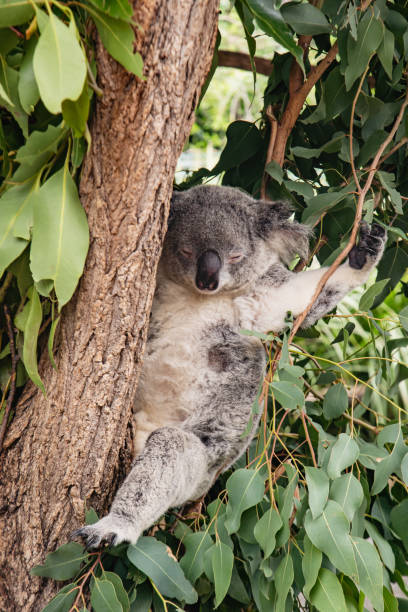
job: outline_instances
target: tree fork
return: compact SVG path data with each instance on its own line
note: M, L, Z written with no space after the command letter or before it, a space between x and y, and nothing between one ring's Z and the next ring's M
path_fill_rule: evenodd
M161 250L176 163L192 124L199 93L211 63L217 28L217 0L198 2L191 0L146 0L134 3L137 46L143 57L146 80L141 82L108 57L101 44L97 42L98 84L104 95L97 103L91 129L92 146L83 168L80 190L82 201L88 215L91 238L85 272L74 298L64 310L58 334L56 354L57 372L53 369L46 354L41 357L40 371L47 390L46 398L31 384L27 385L16 409L16 415L6 435L1 460L1 482L0 610L39 611L57 589L55 583L29 576L30 567L43 561L45 553L65 541L69 533L84 520L84 502L102 512L107 509L117 485L131 461L133 436L131 423L132 401L136 388L146 337L146 328L154 290L156 266Z

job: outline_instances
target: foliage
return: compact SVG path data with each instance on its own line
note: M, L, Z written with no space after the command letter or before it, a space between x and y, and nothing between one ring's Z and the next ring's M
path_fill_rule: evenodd
M388 244L374 283L359 299L351 297L313 329L302 332L290 317L283 337L261 334L269 360L254 409L262 411L261 427L245 456L231 470L220 476L198 511L172 512L135 545L86 554L79 545L64 545L33 572L59 580L70 580L44 610L89 610L88 594L93 611L195 609L282 611L299 610L363 611L367 599L378 612L407 608L391 593L394 582L408 595L403 579L407 574L408 449L404 441L407 429L407 284L403 277L408 261L406 206L408 187L406 172L407 112L408 10L403 2L336 0L290 3L238 0L234 4L244 28L250 55L255 55L254 24L283 47L273 58L274 68L265 91L265 110L260 124L239 120L228 126L226 145L213 169L202 168L187 178L182 188L219 176L223 184L237 186L255 195L290 200L296 217L316 228L311 252L320 264L329 265L347 255L362 216L369 224L374 220L388 229ZM55 267L44 276L36 272L34 289L26 279L28 255L20 255L30 236L30 222L23 212L14 241L24 240L21 251L15 247L12 272L28 301L15 324L26 333L38 327L38 296L53 290L61 304ZM68 130L56 120L41 134L47 135L45 176L6 190L12 208L15 187L22 190L18 202L29 202L38 182L62 181L76 165L68 155L61 159L59 130ZM28 140L16 171L8 148L3 160L11 176L33 163ZM106 24L117 18L118 2L93 2L90 15L104 7ZM2 96L15 120L22 121L14 88ZM45 101L57 110L58 100ZM295 262L297 269L312 262ZM15 138L15 125L7 137Z
M96 85L94 56L90 35L94 23L108 52L129 70L142 78L142 61L138 54L133 53L132 9L127 0L120 3L97 0L71 3L22 0L11 0L0 5L0 275L3 279L0 289L0 303L6 302L18 330L17 345L20 361L13 364L9 336L4 325L1 330L0 381L3 393L0 418L5 418L5 397L17 370L17 386L24 384L27 375L45 392L37 367L37 336L49 327L49 346L51 360L53 339L61 308L71 299L83 270L88 247L89 235L86 216L79 199L76 181L78 171L90 140L87 123L94 92L102 93Z

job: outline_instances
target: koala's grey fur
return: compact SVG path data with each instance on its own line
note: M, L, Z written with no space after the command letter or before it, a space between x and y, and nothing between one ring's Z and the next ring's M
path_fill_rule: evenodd
M174 195L168 230L159 267L148 342L135 404L136 457L131 471L118 492L108 515L97 522L76 531L91 549L104 543L136 542L140 535L169 508L196 499L207 491L220 471L227 469L245 450L257 428L258 422L253 423L252 431L243 439L264 367L264 350L258 339L238 333L241 328L265 332L283 330L287 310L298 316L308 305L325 268L293 274L286 266L296 254L307 257L310 229L290 219L290 210L283 204L257 201L237 189L225 187L202 186ZM380 226L361 227L359 246L353 248L348 262L339 267L329 280L304 324L310 325L333 308L348 291L364 282L383 252L386 234ZM198 289L202 273L205 282L218 284L216 289Z

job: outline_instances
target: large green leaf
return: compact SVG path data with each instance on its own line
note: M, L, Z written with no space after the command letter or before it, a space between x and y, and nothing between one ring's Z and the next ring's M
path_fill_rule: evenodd
M34 181L27 181L26 183L14 186L4 193L0 199L0 277L4 271L23 251L30 237L30 229L32 225L33 213L33 202L35 198L36 190L36 186Z
M91 601L93 612L123 612L123 609L119 600L117 597L115 589L113 585L110 581L104 579L102 580L94 576L94 580L91 589Z
M67 129L61 122L58 126L49 125L45 131L33 131L27 139L24 145L18 149L16 160L20 165L20 169L19 176L21 176L21 170L24 170L28 176L31 176L42 167L57 150L59 142L67 134Z
M22 130L24 136L27 137L28 133L28 117L22 108L18 94L18 87L19 73L8 65L3 55L0 55L0 105L3 105L13 116Z
M121 20L115 19L88 6L88 10L94 20L103 44L111 56L115 59L129 71L141 79L143 79L143 61L139 53L133 51L134 35L131 25Z
M273 5L269 0L246 0L247 6L254 15L259 26L262 30L290 52L295 58L299 65L304 69L303 62L303 51L298 45L284 21L281 14Z
M406 498L397 505L392 508L390 516L392 528L395 532L401 539L407 552L408 552L408 531L407 527L408 505L408 498Z
M275 548L276 540L276 534L282 526L282 521L278 512L275 508L271 507L265 513L256 524L254 528L254 536L264 552L264 558L267 558L271 555Z
M310 593L309 599L312 605L316 607L321 612L347 612L347 608L346 603L341 585L336 575L332 572L324 568L321 568L317 577L317 580L315 585Z
M241 516L244 511L260 502L264 494L264 481L259 472L253 469L239 469L232 474L228 479L226 485L228 493L227 518L225 525L229 534L234 533L240 528Z
M75 583L71 583L62 588L54 598L43 608L41 612L68 612L77 596L79 587Z
M119 575L116 573L108 571L104 571L102 576L103 580L106 580L112 583L117 597L121 605L123 612L129 612L130 607L129 598L122 581Z
M327 501L329 493L329 479L325 471L322 468L306 467L305 471L309 497L309 506L314 519L318 517L322 513Z
M391 474L400 468L403 459L407 452L408 448L405 444L401 427L398 427L397 434L392 452L386 457L380 460L377 464L375 468L374 481L372 487L372 494L375 495L382 491L386 485Z
M336 568L350 576L357 576L357 569L354 557L353 549L349 535L349 522L347 518L339 504L329 499L323 512L317 519L313 519L310 509L305 516L305 526L306 532L315 547L325 553Z
M262 145L262 137L256 125L247 121L235 121L228 126L226 133L227 143L222 152L219 160L215 167L211 170L211 174L218 174L233 167L240 165L254 155Z
M380 294L388 283L390 279L386 278L379 281L370 286L362 296L361 296L359 304L359 309L363 311L369 310L373 303L376 296Z
M207 550L213 546L213 541L210 535L205 531L200 531L198 532L186 535L183 539L183 543L186 552L180 561L180 565L189 581L194 584L199 577L204 571L204 555Z
M283 558L275 573L275 588L276 592L274 612L285 612L286 606L285 606L287 597L294 578L293 562L291 556L288 552Z
M39 297L34 286L28 292L28 300L21 314L21 320L23 324L22 330L24 334L23 352L22 356L24 365L30 378L42 391L45 395L45 389L38 372L37 357L37 349L38 335L42 320L42 309ZM16 317L16 326L18 323L19 313Z
M33 2L29 0L2 0L0 3L0 23L2 28L19 25L24 23L30 20L34 13Z
M48 554L43 565L38 565L31 569L31 574L37 576L51 577L55 580L66 580L72 578L77 574L82 563L87 562L88 556L80 544L74 542L70 542L63 545L53 552Z
M383 38L384 26L375 16L374 11L367 10L358 25L357 30L357 38L356 40L349 34L347 46L347 54L348 64L345 73L345 81L347 90L349 90L355 81L364 71L369 61L370 57L380 45Z
M312 35L328 33L332 29L323 12L311 4L305 3L291 4L283 4L280 10L285 22L291 26L297 34L306 35Z
M352 521L355 513L362 503L364 498L364 494L361 484L353 474L350 472L340 476L333 481L330 490L330 498L338 503L343 510L349 520Z
M284 408L287 409L294 410L299 407L303 407L304 403L304 395L297 385L291 382L284 381L271 382L271 388L275 397Z
M34 220L30 267L35 281L53 280L60 308L69 301L82 274L89 243L89 234L86 216L79 200L76 186L66 165L43 184L34 203ZM46 243L47 249L43 249Z
M348 406L348 397L347 392L345 388L342 384L336 384L329 388L324 398L323 405L323 413L326 419L329 420L337 418L343 414L347 410Z
M34 52L33 67L41 98L47 109L52 113L60 113L62 102L66 99L74 100L78 99L83 89L87 71L85 55L78 41L75 23L71 21L69 28L51 12L46 26L42 32Z
M365 519L364 524L368 534L375 544L378 550L384 564L389 570L393 573L395 569L395 556L391 546L387 540L381 535L375 524Z
M232 570L234 562L234 556L230 547L218 540L216 544L212 547L211 559L215 583L215 608L218 607L225 597L229 588L231 580Z
M359 538L353 537L351 538L358 574L357 581L361 589L370 600L378 612L383 612L384 608L383 597L383 570L381 562L377 552L372 543L366 540Z
M359 447L355 440L349 435L341 433L331 450L330 456L327 468L328 476L332 479L339 477L341 473L341 471L353 464L358 459L359 453Z
M88 0L101 11L117 19L120 19L130 21L132 17L133 11L131 4L126 0Z
M167 546L151 537L141 537L136 544L128 546L127 555L130 562L152 579L161 593L166 596L173 597L191 604L197 602L197 593L185 576L180 566L168 553Z
M18 92L22 107L27 114L30 114L33 110L35 105L38 101L40 96L34 73L33 64L33 57L36 44L36 40L33 38L28 41L19 72L18 88Z
M307 534L304 539L304 555L302 559L302 570L305 581L303 591L307 599L308 598L311 590L316 582L318 574L322 564L322 552L314 546Z
M394 34L389 30L385 28L384 32L384 36L382 42L377 51L378 56L383 66L385 71L390 79L392 79L392 69L394 50L395 41Z

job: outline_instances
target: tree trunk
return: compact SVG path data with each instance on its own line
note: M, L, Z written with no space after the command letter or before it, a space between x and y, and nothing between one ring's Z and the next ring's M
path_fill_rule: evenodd
M97 105L92 127L92 147L84 165L81 182L81 197L89 219L91 242L85 272L75 297L64 310L58 337L57 371L52 369L47 355L41 356L41 372L47 391L45 399L31 384L26 388L6 438L1 467L2 488L0 496L1 520L1 551L0 610L39 611L57 589L55 583L28 575L30 568L43 560L46 553L65 541L69 533L83 522L85 502L101 512L106 511L118 482L129 465L132 453L131 410L145 343L147 325L155 282L155 272L165 228L175 166L192 123L200 90L211 62L217 22L217 0L139 0L135 5L135 19L140 27L137 31L137 46L144 60L146 80L142 82L126 72L97 44L98 75L104 95Z

